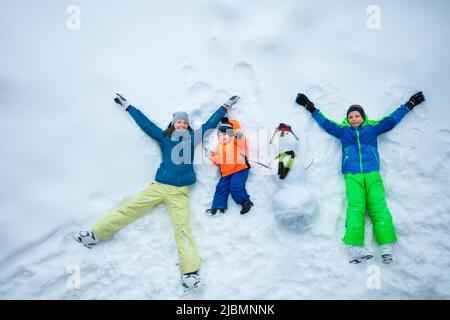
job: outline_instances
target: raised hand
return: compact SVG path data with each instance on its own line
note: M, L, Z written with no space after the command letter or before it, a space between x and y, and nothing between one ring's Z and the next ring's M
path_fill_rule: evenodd
M230 109L231 109L231 107L239 101L240 97L238 96L233 96L227 100L223 105L225 108Z
M420 104L425 101L425 98L422 91L419 92L410 97L409 101L405 104L409 110L411 110L416 106Z
M316 110L316 109L313 102L310 101L306 95L302 93L298 93L298 94L295 101L296 101L296 103L304 107L309 111L312 113Z
M124 97L117 93L115 98L114 99L115 102L120 105L126 110L130 105L130 104Z

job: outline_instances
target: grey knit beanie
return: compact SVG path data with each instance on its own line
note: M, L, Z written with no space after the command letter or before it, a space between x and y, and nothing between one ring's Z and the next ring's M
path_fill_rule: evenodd
M185 120L189 125L189 117L187 113L185 112L179 111L181 112L176 112L173 114L173 118L171 123L173 124L178 120Z

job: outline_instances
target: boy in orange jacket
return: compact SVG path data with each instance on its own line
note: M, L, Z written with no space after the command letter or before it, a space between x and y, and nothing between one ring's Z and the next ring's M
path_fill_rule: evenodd
M248 162L247 140L240 130L240 123L236 120L230 120L225 117L221 120L221 124L218 129L218 138L219 142L215 151L210 153L210 160L220 168L221 178L217 184L212 205L206 212L211 215L216 215L218 212L223 214L227 208L228 196L230 193L235 202L242 205L242 209L239 213L244 214L248 213L253 205L247 192L245 186L248 177L250 166Z

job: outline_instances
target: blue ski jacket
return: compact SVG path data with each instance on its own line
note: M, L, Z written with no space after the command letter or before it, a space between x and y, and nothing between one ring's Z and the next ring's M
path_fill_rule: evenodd
M196 176L193 165L194 155L194 151L197 144L203 141L205 133L209 130L214 129L220 121L225 115L227 110L222 106L202 125L200 129L187 131L182 134L175 132L170 136L164 135L163 130L146 117L142 112L133 106L127 108L128 112L143 131L159 143L162 154L162 162L157 170L155 180L158 182L175 186L187 186L196 183Z
M328 133L339 139L342 145L342 167L341 169L343 174L352 173L368 173L374 171L379 171L380 165L380 159L377 144L377 139L378 135L382 134L394 128L410 110L405 105L401 105L393 113L379 121L368 120L367 114L365 120L358 128L354 128L348 121L347 118L340 124L328 119L319 109L315 110L312 115L319 125Z

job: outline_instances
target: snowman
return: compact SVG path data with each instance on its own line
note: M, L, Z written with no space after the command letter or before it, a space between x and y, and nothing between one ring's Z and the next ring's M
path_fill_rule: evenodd
M288 174L290 178L297 173L297 170L293 170L294 161L299 155L299 139L292 130L291 126L281 122L275 130L270 141L271 149L271 154L278 164L272 168L273 175L276 179L285 180L288 176ZM292 174L289 173L292 171Z
M274 132L270 141L272 159L277 160L277 165L272 167L272 176L278 187L273 199L274 210L276 219L280 226L293 232L300 233L304 232L310 229L314 223L318 213L318 206L311 193L302 183L302 176L305 171L302 160L300 161L299 143L300 139L294 133L290 125L281 122Z

